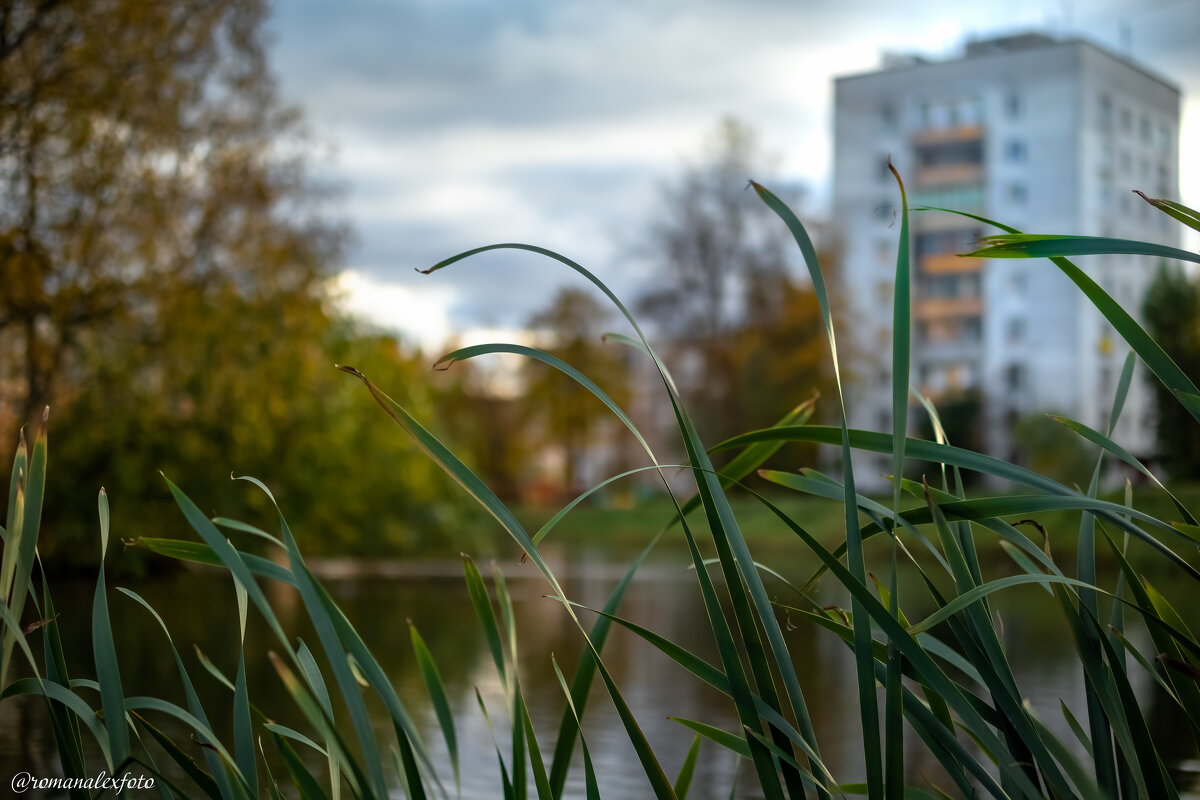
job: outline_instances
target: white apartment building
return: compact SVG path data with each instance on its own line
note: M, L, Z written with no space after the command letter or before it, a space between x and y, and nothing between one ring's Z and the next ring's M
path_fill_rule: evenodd
M962 57L936 61L890 57L879 71L839 78L835 85L834 222L838 230L846 305L842 327L851 339L849 409L851 426L890 432L893 280L899 231L899 193L886 166L889 156L904 178L910 207L937 206L975 213L1027 232L1112 236L1179 245L1179 226L1132 193L1138 188L1150 196L1178 199L1180 92L1175 86L1127 59L1084 40L1060 40L1032 33L968 42ZM1014 422L1036 412L1059 412L1103 431L1128 347L1062 272L1046 259L975 260L956 256L974 249L979 236L1001 232L968 219L938 212L910 214L913 340L911 385L936 401L964 391L981 390L985 448L995 456L1014 457L1011 433ZM1144 257L1079 257L1075 262L1137 318L1145 291L1157 272L1158 262ZM1114 439L1137 455L1153 452L1154 416L1152 396L1139 368ZM890 456L860 454L855 469L866 489L879 489L891 467Z

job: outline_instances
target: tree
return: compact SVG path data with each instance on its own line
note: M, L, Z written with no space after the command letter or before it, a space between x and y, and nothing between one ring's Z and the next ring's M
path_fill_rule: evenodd
M703 435L717 438L772 423L815 390L829 385L819 310L807 276L796 279L789 259L795 248L780 220L748 189L748 180L768 170L770 159L762 154L755 131L732 118L721 121L703 159L663 188L661 207L665 212L645 233L645 249L660 280L639 300L638 309L651 317L668 339L678 381Z
M43 548L60 547L58 564L95 559L95 492L103 484L112 500L115 536L156 535L179 520L157 471L179 484L209 512L257 516L269 525L273 514L262 493L228 479L231 470L265 479L304 529L320 531L317 549L379 553L426 544L456 518L453 488L332 364L354 363L429 421L440 398L418 354L387 337L356 328L333 312L327 279L341 257L344 231L326 216L326 196L307 178L300 117L280 102L266 65L262 40L264 0L13 0L0 7L0 348L0 406L14 417L0 421L6 431L52 402L53 450Z
M153 3L131 0L72 2L14 0L0 12L0 276L0 345L20 366L3 376L9 403L25 419L58 396L64 381L80 384L80 349L98 345L101 339L147 342L167 334L168 309L188 301L197 290L212 298L228 291L246 299L269 297L310 304L321 302L323 269L338 248L340 231L317 221L312 209L316 196L303 176L302 161L282 149L299 134L296 114L279 103L265 65L260 31L265 8L260 0L176 0Z
M532 436L543 445L561 449L563 468L562 487L568 495L580 491L580 468L589 450L598 444L600 431L613 429L616 423L608 409L577 381L558 370L536 362L526 364L526 418ZM601 340L612 314L591 295L581 289L561 289L548 306L531 317L528 326L549 340L545 349L580 371L603 389L621 406L627 402L630 389L623 349L604 345Z
M1177 265L1172 267L1163 264L1147 290L1141 310L1148 332L1186 374L1193 377L1200 376L1200 286ZM1200 431L1189 413L1160 381L1149 376L1156 397L1158 457L1172 479L1200 479Z

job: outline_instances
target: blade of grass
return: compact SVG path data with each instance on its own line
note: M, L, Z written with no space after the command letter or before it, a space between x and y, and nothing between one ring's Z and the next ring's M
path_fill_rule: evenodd
M457 482L512 535L550 584L555 596L565 597L558 582L527 533L510 511L481 480L405 410L379 390L359 371L349 367L339 367L344 371L354 374L362 380L378 403L409 435L417 445ZM596 654L598 668L633 746L658 798L673 798L671 786L635 719L599 656ZM589 647L593 647L581 624L567 604L566 608L573 622L584 635Z
M570 764L576 734L580 731L579 720L584 715L596 671L596 664L591 650L584 648L572 680L569 696L571 706L565 710L558 729L549 777L551 791L556 798L561 798ZM636 573L661 538L659 533L631 564L607 598L604 608L605 614L615 614ZM611 626L611 620L605 616L600 616L592 627L588 637L597 652L602 652Z
M1192 396L1200 395L1200 390L1126 310L1101 288L1092 278L1066 258L1055 256L1049 256L1052 263L1071 279L1088 299L1113 326L1119 335L1129 344L1155 376L1174 394L1189 411L1196 421L1200 422L1200 404L1188 399ZM979 216L943 209L935 209L967 217L1003 230L1012 235L1021 235L1016 229ZM1191 260L1198 258L1193 254L1187 253ZM1044 249L1053 245L1042 245Z
M182 683L189 712L207 727L211 725L180 655L166 626L160 615L147 601L134 591L118 586L117 591L132 599L148 611L156 621L166 637ZM222 798L232 798L232 791L218 753L205 747L204 754L211 776L218 786Z
M433 657L417 629L409 619L410 637L420 672L425 683L446 744L454 774L456 789L461 787L457 742L453 717L442 680Z
M697 733L686 755L674 784L675 791L680 800L686 800L692 783L699 754L701 739L701 735Z

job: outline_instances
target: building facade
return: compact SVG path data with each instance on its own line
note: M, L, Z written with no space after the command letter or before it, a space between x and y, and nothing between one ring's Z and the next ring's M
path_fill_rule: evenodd
M1179 245L1179 226L1132 193L1178 200L1180 94L1176 87L1126 59L1086 41L1025 34L968 43L961 57L942 61L891 57L878 72L838 78L835 85L834 221L838 229L853 378L848 399L851 426L891 431L891 360L893 287L897 250L899 193L887 166L889 157L904 178L910 205L949 208L990 218L1026 232L1111 236ZM979 237L1000 231L962 216L927 211L910 214L912 294L912 386L936 402L977 397L982 447L1001 458L1017 457L1012 431L1021 420L1040 412L1058 412L1103 431L1128 347L1067 277L1046 259L978 260L956 255L975 249ZM1075 262L1136 317L1159 263L1145 257L1081 257ZM1134 454L1153 450L1154 416L1151 392L1138 374L1114 438ZM891 457L861 454L855 470L869 489L881 487Z

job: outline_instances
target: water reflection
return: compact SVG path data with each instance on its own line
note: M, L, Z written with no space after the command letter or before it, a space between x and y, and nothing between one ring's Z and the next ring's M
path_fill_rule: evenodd
M458 722L464 798L495 798L499 784L496 750L474 698L478 689L493 718L502 751L507 752L503 693L474 617L461 577L452 569L437 569L418 577L326 580L327 586L377 656L420 725L434 758L445 765L447 755L412 657L406 620L414 620L438 663ZM738 728L730 701L624 630L613 629L604 658L667 773L674 777L691 742L691 733L666 718L678 715L734 731ZM236 670L237 612L231 580L217 571L205 571L140 582L134 587L164 616L218 733L231 738L231 696L203 671L191 649L195 645L229 676ZM1073 647L1050 596L1037 587L1022 587L1005 595L997 610L1019 684L1054 731L1069 740L1071 734L1058 708L1061 699L1082 719L1085 703ZM532 566L505 565L519 632L521 680L542 748L548 759L563 706L561 691L549 660L552 652L568 677L579 655L580 635ZM861 736L852 655L839 639L804 623L786 634L828 766L840 782L862 780ZM621 613L715 663L717 658L694 578L681 558L667 557L647 565L629 591ZM177 675L158 627L141 607L115 593L110 601L126 694L153 694L183 703ZM648 784L610 701L598 681L585 716L584 730L598 773L603 796L611 800L651 796ZM6 776L20 770L51 775L53 744L40 703L5 703L0 728L0 764ZM307 730L265 657L277 644L252 609L247 639L247 666L252 702L278 722ZM90 614L92 583L60 582L54 586L67 656L76 676L91 676ZM580 553L556 568L567 595L591 607L601 607L623 568L594 554ZM759 797L749 767L708 742L703 747L691 796L700 800L727 798L738 769L742 771L737 797ZM301 636L316 652L320 649L294 590L272 584L269 597L289 636ZM1148 678L1134 686L1156 731L1186 732L1185 726ZM910 781L950 786L937 764L910 734L908 773ZM1167 754L1180 759L1194 756L1188 736L1167 734ZM383 741L390 741L390 723L377 703L371 707ZM568 778L568 796L583 797L582 764ZM821 602L847 604L846 599L827 586ZM929 612L915 604L906 610L913 619ZM442 779L453 781L448 767Z

